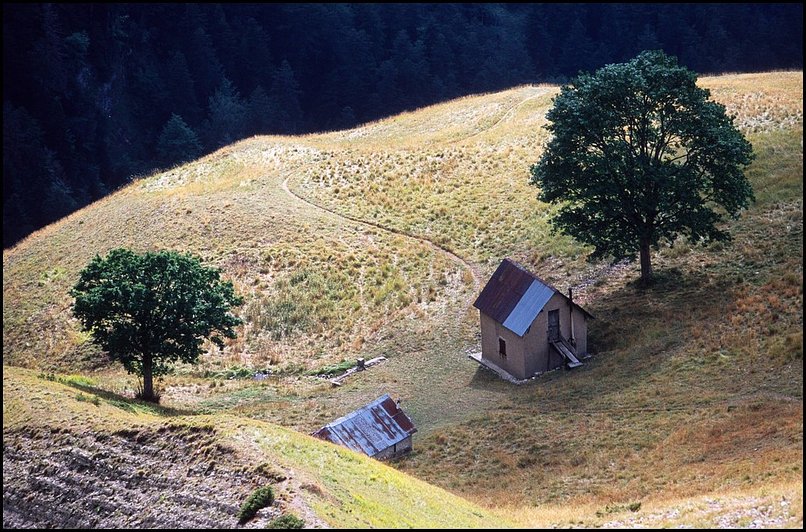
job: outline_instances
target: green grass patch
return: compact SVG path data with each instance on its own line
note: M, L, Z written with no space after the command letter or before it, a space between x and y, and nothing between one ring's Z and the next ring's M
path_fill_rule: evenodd
M257 372L268 372L268 368L262 370L258 370L244 366L239 365L235 365L221 370L208 370L204 372L205 378L216 379L224 379L231 380L236 379L240 380L253 378Z
M273 489L269 486L264 486L254 490L240 508L237 514L240 524L244 524L253 518L259 510L268 507L274 503L274 494Z
M308 375L315 376L331 377L342 373L356 366L356 362L346 360L336 364L330 365L307 372Z

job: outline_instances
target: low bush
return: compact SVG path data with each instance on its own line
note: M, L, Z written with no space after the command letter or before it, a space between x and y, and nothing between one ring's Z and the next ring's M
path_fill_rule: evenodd
M268 486L264 486L256 489L247 499L240 508L237 515L240 524L244 524L255 516L257 512L261 509L271 505L274 501L274 494L272 488Z
M304 528L305 522L297 516L290 514L285 514L271 521L266 527L270 529L299 529Z

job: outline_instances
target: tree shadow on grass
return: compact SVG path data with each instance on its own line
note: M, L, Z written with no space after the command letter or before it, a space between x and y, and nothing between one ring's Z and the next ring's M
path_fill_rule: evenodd
M84 384L76 383L61 379L54 379L65 385L93 395L99 399L104 401L111 405L133 414L145 412L162 417L172 417L194 415L197 413L192 411L162 406L158 404L136 399L129 398L117 393L112 392ZM89 399L90 403L95 400Z
M595 359L599 357L619 357L618 370L631 373L629 380L643 379L662 369L660 362L666 355L677 352L693 338L695 329L703 331L724 320L726 311L736 298L736 284L731 280L721 278L702 272L684 272L677 267L657 272L651 283L645 283L635 280L593 302L588 308L598 318L588 324L588 346Z
M589 324L589 346L594 346L594 351L609 351L633 345L648 330L660 327L661 334L676 331L680 336L685 335L691 326L719 317L734 298L733 291L735 285L729 281L714 279L703 273L685 273L677 268L657 272L651 282L632 281L589 305L592 312L598 318Z
M634 351L638 354L656 355L683 344L692 327L719 316L734 298L733 291L735 285L730 281L711 278L705 273L687 273L678 268L658 270L650 283L637 279L629 282L588 305L590 311L596 318L588 323L588 350L594 354ZM510 387L530 387L533 383L552 382L581 373L586 373L597 366L594 359L575 371L552 371L519 385L506 382L491 370L478 366L469 386L490 390L494 384L499 382Z
M588 305L589 310L596 318L588 323L588 350L594 355L582 367L571 370L559 369L539 376L519 385L506 382L489 370L478 366L469 385L473 388L510 395L513 399L535 405L539 403L547 407L557 401L578 404L594 403L610 395L617 395L632 389L651 389L654 376L672 370L665 362L688 344L695 328L706 329L716 321L725 319L725 311L736 298L735 282L701 272L689 273L677 268L657 271L652 283L629 282ZM691 355L703 357L709 353L704 352ZM660 383L666 383L669 377L662 377Z

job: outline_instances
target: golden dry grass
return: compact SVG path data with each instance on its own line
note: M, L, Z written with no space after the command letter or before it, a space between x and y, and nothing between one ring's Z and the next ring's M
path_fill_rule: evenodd
M131 388L131 379L109 367L70 317L67 291L92 255L120 246L189 250L222 269L248 299L242 311L248 322L222 354L211 350L198 367L183 367L163 381L165 405L205 413L228 413L273 422L307 432L385 393L399 397L419 428L414 453L394 466L486 505L514 504L531 527L533 506L569 504L598 511L608 505L691 497L726 490L759 490L770 483L802 480L802 72L703 77L702 84L735 115L759 156L748 171L759 201L730 227L735 242L703 249L680 241L653 256L662 281L649 291L633 286L637 268L585 263L586 248L551 232L546 220L552 208L537 201L535 189L527 184L529 165L537 160L546 133L540 128L556 87L526 87L449 102L343 132L299 137L253 137L197 161L147 178L43 230L4 253L4 363L60 371L101 369L96 381L116 390ZM513 257L561 289L587 281L576 297L598 318L591 324L590 341L598 356L580 371L553 374L516 388L478 369L465 355L478 348L477 314L471 307L476 280L491 272L503 256ZM306 373L345 360L383 355L389 360L336 388ZM221 378L223 370L242 366L276 371L266 383ZM349 220L295 198L282 188L286 179L292 192ZM464 257L466 265L430 245L429 241Z
M730 491L710 493L688 498L673 498L645 501L636 509L635 502L626 501L607 505L581 504L572 503L559 506L552 505L537 507L526 510L522 508L498 508L501 515L515 515L517 526L527 528L693 528L701 529L718 528L764 528L801 529L803 524L802 487L800 483L771 484L761 489Z

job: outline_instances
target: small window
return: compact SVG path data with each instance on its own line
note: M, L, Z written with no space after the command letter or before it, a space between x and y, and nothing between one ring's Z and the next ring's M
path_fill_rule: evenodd
M506 347L506 342L503 338L499 338L499 352L500 356L505 357L507 356Z

